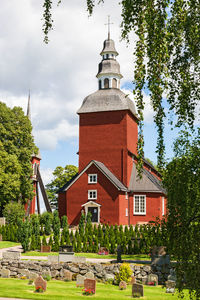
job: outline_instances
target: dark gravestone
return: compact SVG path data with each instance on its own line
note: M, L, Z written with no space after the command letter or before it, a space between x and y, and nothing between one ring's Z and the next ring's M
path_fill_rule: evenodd
M60 246L59 249L59 253L69 253L67 254L71 253L75 253L73 251L73 246L69 245L64 245L66 246Z
M41 252L51 252L51 246L47 245L41 245Z
M117 247L117 263L121 263L122 261L121 256L122 250L121 252L121 247L119 244Z
M96 280L94 279L85 279L84 282L84 289L88 289L86 290L90 289L96 293Z
M143 297L144 295L143 285L141 284L134 283L132 286L132 297Z

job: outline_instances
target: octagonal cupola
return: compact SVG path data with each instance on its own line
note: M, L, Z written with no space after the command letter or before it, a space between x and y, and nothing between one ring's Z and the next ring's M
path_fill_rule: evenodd
M98 72L96 76L98 79L99 89L101 89L120 88L120 79L123 77L120 72L120 66L117 60L116 59L116 55L117 57L118 53L115 48L115 44L113 40L111 39L110 38L110 31L108 34L108 39L105 40L103 45L103 49L100 54L102 56L102 60L99 65Z

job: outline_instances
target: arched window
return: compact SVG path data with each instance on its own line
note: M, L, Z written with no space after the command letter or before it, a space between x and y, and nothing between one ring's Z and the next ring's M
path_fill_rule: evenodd
M106 54L106 59L110 58L109 57L109 54Z
M112 81L112 86L113 88L117 88L117 81L114 77Z
M106 78L104 80L104 88L109 88L109 80L110 79Z
M99 89L103 88L101 86L101 80L99 80Z

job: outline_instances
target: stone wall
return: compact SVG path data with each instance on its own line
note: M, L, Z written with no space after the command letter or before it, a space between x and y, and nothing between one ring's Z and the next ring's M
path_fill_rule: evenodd
M2 260L0 263L0 274L4 273L5 273L5 270L9 270L8 272L10 277L18 277L25 276L33 280L36 274L46 275L50 275L54 279L63 279L64 277L65 270L69 270L73 273L75 278L77 274L85 275L88 272L92 272L95 278L99 281L105 281L114 279L115 273L119 273L119 268L121 264L109 264L101 263L103 264L95 263L62 263L58 264L45 261L25 261L17 260L19 261L13 260L14 261L8 260ZM130 264L133 271L133 275L137 278L136 279L144 282L148 275L153 273L152 269L150 265L140 265Z

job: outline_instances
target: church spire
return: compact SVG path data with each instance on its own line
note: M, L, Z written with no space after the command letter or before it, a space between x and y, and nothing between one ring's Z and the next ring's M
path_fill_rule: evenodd
M99 85L99 89L101 89L120 88L120 79L123 77L120 72L120 66L115 57L119 54L118 53L115 48L115 44L113 40L111 39L110 38L110 23L110 18L108 15L108 23L104 25L108 25L108 39L105 40L103 45L103 49L100 54L102 57L102 61L100 62L98 72L96 76L98 79Z
M27 115L30 121L31 121L31 116L30 103L30 89L29 91L28 100L27 111Z
M114 23L110 23L110 15L108 15L108 23L104 24L107 25L108 25L108 40L110 40L110 25Z

